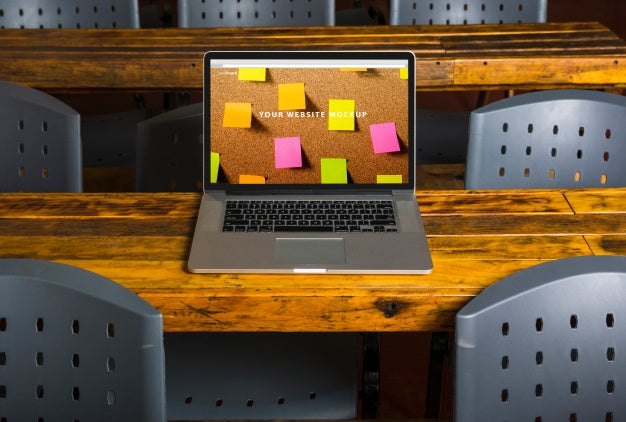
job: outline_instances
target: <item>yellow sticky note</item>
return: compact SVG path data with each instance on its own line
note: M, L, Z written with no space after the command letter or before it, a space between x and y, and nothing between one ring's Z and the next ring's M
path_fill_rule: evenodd
M340 71L345 72L366 72L367 70L367 68L340 68Z
M217 181L218 174L220 162L220 157L219 153L215 152L211 152L210 163L210 183L216 183Z
M329 101L329 113L328 130L343 130L354 131L355 129L354 115L355 109L355 100L331 99Z
M304 83L290 83L286 84L278 84L278 94L279 110L288 110L305 109L306 107Z
M265 184L265 176L249 175L241 174L243 175L239 175L239 184Z
M402 175L377 175L377 183L380 184L398 184L402 183Z
M401 68L400 71L400 79L408 79L408 68Z
M239 68L238 73L238 80L255 81L266 81L266 68Z
M321 183L347 184L347 160L340 158L321 158Z
M244 103L226 102L225 104L223 122L223 127L244 128L251 128L252 114L251 103Z

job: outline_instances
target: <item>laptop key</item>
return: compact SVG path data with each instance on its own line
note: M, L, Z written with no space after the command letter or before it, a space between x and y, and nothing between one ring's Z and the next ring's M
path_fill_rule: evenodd
M274 231L277 232L333 232L333 226L274 226Z

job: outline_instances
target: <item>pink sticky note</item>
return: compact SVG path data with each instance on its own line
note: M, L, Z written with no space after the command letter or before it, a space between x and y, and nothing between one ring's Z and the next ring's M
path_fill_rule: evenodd
M374 150L374 153L381 153L396 152L400 151L400 147L396 131L396 123L382 123L380 124L371 124L369 127Z
M287 168L302 167L302 158L300 137L288 137L284 138L275 138L275 168Z

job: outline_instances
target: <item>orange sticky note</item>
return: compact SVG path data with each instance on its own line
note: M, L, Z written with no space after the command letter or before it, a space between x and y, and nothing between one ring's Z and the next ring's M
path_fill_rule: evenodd
M265 176L249 175L241 174L243 175L239 175L239 184L265 184Z
M252 112L251 103L244 103L226 102L225 104L223 122L223 127L242 128L251 128Z
M238 80L255 81L266 81L266 68L239 68L238 73Z
M279 110L288 110L305 109L306 107L304 83L290 83L286 84L278 84L278 94Z

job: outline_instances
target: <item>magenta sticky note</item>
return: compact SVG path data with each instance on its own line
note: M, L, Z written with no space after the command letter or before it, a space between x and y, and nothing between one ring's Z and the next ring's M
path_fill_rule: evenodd
M287 137L285 138L274 138L275 144L275 168L291 168L302 167L302 158L300 137Z
M369 127L374 150L375 153L383 153L396 152L400 151L400 147L396 131L396 123L382 123L380 124L371 124Z

